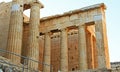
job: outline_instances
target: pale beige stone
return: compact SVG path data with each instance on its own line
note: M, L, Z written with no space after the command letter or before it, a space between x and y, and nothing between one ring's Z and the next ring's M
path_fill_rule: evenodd
M79 58L79 64L80 70L87 70L87 61L86 48L86 42L85 29L85 25L81 25L80 27L79 25L78 32L78 44Z
M74 14L70 16L70 20L72 21L73 20L78 19L78 14Z
M21 51L22 41L22 37L23 23L23 7L21 7L19 6L23 4L22 0L13 1L15 0L13 0L12 5L13 6L17 5L17 8L12 7L11 12L10 20L9 31L7 47L7 51L18 54L19 55L21 55ZM6 58L7 58L14 62L15 63L20 63L20 61L21 57L10 54L6 54Z
M40 15L40 10L39 3L35 2L37 3L31 3L31 7L30 18L30 22L29 29L30 27L29 31L28 44L28 50L27 48L28 52L27 57L29 57L29 58L34 60L39 61L39 46L38 41L39 43L38 39L39 41L39 23L40 25L39 21ZM36 62L29 60L28 63L29 68L36 70L38 70L38 62Z
M51 68L51 40L50 33L45 33L45 42L44 46L45 45L44 52L44 56L43 63L44 61L43 68L43 72L50 72Z
M97 50L98 62L98 68L108 68L106 66L105 53L104 45L103 36L104 38L102 31L103 31L102 28L102 20L97 20L99 21L95 21L95 25L96 39L96 46Z
M27 49L24 50L22 47L23 52L27 52L23 54L25 54L26 57L26 55L32 59L37 60L43 62L43 58L45 58L45 63L49 64L48 65L52 64L53 71L57 72L60 68L64 71L63 72L73 71L72 70L76 71L81 68L80 72L83 68L83 71L93 71L88 69L86 66L86 62L88 67L90 63L92 68L94 66L96 70L98 67L98 66L105 66L106 68L110 68L109 58L107 42L106 29L105 23L105 19L102 19L102 22L104 22L104 24L103 23L96 22L96 20L101 20L101 17L106 15L104 14L105 6L104 4L99 4L91 6L76 10L64 13L64 14L57 15L44 18L42 18L40 25L39 27L39 17L38 19L39 14L38 13L37 14L35 9L39 10L38 7L41 7L41 3L35 6L32 3L32 10L34 10L33 14L30 16L33 18L30 18L30 26L29 24L28 18L24 18L24 26L26 26L25 29L28 29L24 32L23 36L25 40L23 40L23 47ZM0 3L0 46L5 49L7 43L7 39L6 39L9 34L7 34L8 30L7 31L9 24L9 16L10 16L8 11L10 11L6 9L12 7L12 11L18 10L19 5L18 4L23 0L19 1L18 1L16 5L12 6L6 5L6 3ZM88 23L94 22L93 23L93 25L95 20L95 23L103 24L104 25L98 25L103 27L98 28L100 29L103 28L103 31L97 31L95 36L95 34L94 27L89 27L88 31L90 31L90 32L93 36L94 41L88 44L91 46L93 45L94 47L92 52L94 53L92 54L85 52L85 49L88 45L85 46L85 35L83 34L87 33L83 29L77 29L77 26L80 26L85 24L88 25L92 25ZM45 55L43 57L43 52L39 53L38 51L40 51L37 42L38 39L37 39L39 35L38 32L40 32L44 34L47 32L51 32L49 31L54 32L55 36L52 36L52 43L54 44L50 44L49 40L46 40L46 44L52 45L50 50L48 46L49 45L46 45ZM104 49L100 49L98 53L101 52L102 55L104 54L104 56L102 56L101 57L99 53L97 58L96 41L96 36L98 40L103 39L104 44L101 46L104 46L104 48L102 47ZM38 63L32 61L28 61L28 63L29 67L36 70L37 68L38 70ZM25 0L24 3L25 4L26 3L28 7L24 8L24 10L28 9L31 7L29 6L32 2L36 3L37 0L34 1L30 0ZM88 63L88 60L85 59L86 55L88 55L88 53L92 60L92 61ZM70 31L74 30L68 34L69 36L67 37L67 31L62 28L69 28L69 32ZM46 67L44 67L46 72L51 71L50 66ZM62 29L61 35L55 35ZM20 27L19 26L15 26L14 29L20 29ZM78 48L81 49L82 47L82 53L80 50L78 56ZM77 33L74 33L75 29L78 31L79 30L78 36ZM41 38L42 40L43 41L41 46L43 46L44 40L44 38ZM62 36L61 43L60 45L60 36ZM104 60L102 63L102 61L99 61L98 63L98 59L100 60ZM39 67L40 70L43 70L42 67ZM13 34L14 36L18 36L17 34ZM28 32L30 33L32 33L28 36ZM78 58L80 58L79 60L79 64L78 62ZM30 27L30 32L29 31L29 25ZM97 65L101 63L100 62L103 64L99 65ZM60 47L61 49L63 51L60 51ZM94 59L92 58L93 56L94 54ZM16 41L14 41L15 43L16 46ZM81 47L80 45L81 43L82 45ZM50 51L52 51L51 53L50 55ZM17 19L16 17L15 21ZM83 35L82 36L82 37L79 36ZM39 43L41 43L40 40ZM29 45L27 43L28 41ZM105 64L104 61L105 61L106 61ZM99 67L99 68L103 68L101 67ZM12 44L11 47L13 46ZM78 45L80 46L79 48ZM81 58L81 63L80 61ZM15 6L15 10L14 8ZM102 33L102 37L101 35ZM79 39L79 43L78 42ZM69 54L68 52L69 50ZM38 55L38 59L37 57Z
M68 53L67 40L67 30L66 29L62 29L61 32L61 47L60 56L61 54L60 63L60 70L63 72L68 72Z

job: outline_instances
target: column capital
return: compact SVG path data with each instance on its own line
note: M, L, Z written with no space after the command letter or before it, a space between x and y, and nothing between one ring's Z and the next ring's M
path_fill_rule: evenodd
M83 25L78 26L78 30L81 32L84 32L86 27L84 23Z
M59 30L61 31L68 31L70 29L66 28L62 28L62 29Z
M40 1L36 0L37 1L32 1L30 4L31 8L33 6L38 6L40 8L44 8L44 6Z
M85 27L87 25L83 24L81 25L79 25L78 28Z
M49 35L52 35L54 33L50 32L46 32L43 34L47 35L45 34Z

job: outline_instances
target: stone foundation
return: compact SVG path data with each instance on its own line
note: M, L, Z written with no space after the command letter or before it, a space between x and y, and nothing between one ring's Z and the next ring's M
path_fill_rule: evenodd
M3 57L0 57L0 69L4 70L2 71L5 72L22 72L22 68L23 66L24 65L20 64L17 65L10 61L10 60Z
M40 72L42 71L35 70L28 68L29 67L22 64L16 64L10 61L10 60L0 56L0 72L1 72L1 70L4 72Z
M108 44L107 39L105 15L106 6L103 3L99 4L93 5L79 9L72 11L66 12L62 14L47 17L40 19L39 18L39 9L43 7L43 5L37 0L28 0L24 2L21 4L21 0L12 0L12 3L0 3L0 49L6 50L15 54L19 55L20 57L10 54L6 55L6 53L0 54L0 56L7 56L5 57L9 59L1 58L1 62L0 64L2 69L9 69L21 72L37 72L32 70L33 69L38 70L38 69L44 72L58 72L58 70L62 70L59 72L68 72L72 71L79 72L119 72L119 68L117 67L111 69L112 70L106 70L111 68L110 67L109 56ZM22 14L24 9L28 9L31 8L30 19L30 21L26 21ZM29 57L30 60L26 63L24 58L22 59L21 60L21 56L28 57ZM37 65L39 64L35 62L41 62L41 64ZM28 3L25 3L29 1L33 1ZM15 1L17 1L18 2L14 4ZM16 61L17 65L14 64ZM37 61L33 62L31 62L35 60ZM11 8L11 4L12 6L12 11ZM7 72L11 72L9 71L4 71ZM11 61L7 60L10 59ZM22 61L22 64L18 64L21 63ZM15 5L15 10L14 8ZM28 66L23 66L26 65Z
M86 70L80 71L82 70L78 71L69 71L72 72L120 72L120 69L97 69L95 70Z

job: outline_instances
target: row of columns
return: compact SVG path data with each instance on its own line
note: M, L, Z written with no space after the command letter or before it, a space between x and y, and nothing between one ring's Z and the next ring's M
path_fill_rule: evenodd
M109 69L110 68L110 64L109 59L106 58L108 58L107 55L109 55L108 52L107 39L106 41L107 36L106 33L105 22L102 20L104 20L101 14L96 16L98 17L96 18L98 19L94 20L95 30L95 38L94 40L92 35L90 35L90 43L92 48L91 51L92 53L91 54L92 59L91 66L93 70L95 68L100 69L105 68ZM87 70L88 68L88 64L89 64L91 63L87 63L87 57L88 59L87 53L86 49L87 50L86 34L86 26L88 25L82 24L79 26L78 27L78 51L79 55L78 53L79 57L79 69L82 70ZM67 40L68 42L67 38L68 40L67 35L67 30L69 29L65 28L63 29L61 29L61 41L60 45L61 43L60 47L61 45L60 49L61 47L60 52L60 71L64 72L68 72L68 49L67 45L68 47ZM47 37L49 37L49 39L47 38L48 39L45 39L45 41L47 40L49 43L44 42L47 43L44 45L49 46L46 48L45 46L44 62L50 65L50 61L52 61L48 59L51 59L50 56L50 36L48 36ZM50 70L50 66L48 69L44 64L44 68L43 71L45 72L49 72ZM45 33L45 37L46 38L46 35ZM49 57L47 57L45 56L49 56ZM48 52L47 54L45 53ZM48 71L45 71L46 70Z
M21 60L21 57L18 57L21 56L22 42L23 25L23 0L12 0L11 14L10 19L9 32L8 36L7 51L11 52L15 54L20 55L18 56L8 53L7 55L6 53L6 58L10 59L13 63L19 64ZM31 8L30 11L31 9L30 16L30 23L29 27L30 27L29 31L28 46L27 51L28 49L27 53L27 57L31 59L32 59L32 60L28 60L28 64L29 68L36 70L38 70L38 62L31 61L33 60L38 61L39 61L39 46L38 42L39 38L38 40L39 35L39 31L40 19L39 21L40 17L40 11L41 5L38 1L34 1L30 3Z
M68 47L67 42L67 29L63 28L65 29L61 29L61 41L60 45L61 43L60 47L61 45L60 54L60 58L61 56L60 61L60 67L61 71L66 72L68 72L68 49L67 45ZM44 51L43 61L45 64L43 66L43 72L50 72L52 68L52 66L47 66L50 65L51 65L51 36L50 38L51 33L50 32L46 32L48 33L45 33L45 44L44 42L45 46Z
M88 63L87 65L87 60L86 45L86 36L85 25L84 24L78 27L78 44L79 58L79 69L82 70L87 70L88 68L87 67ZM60 53L60 71L64 72L68 72L68 46L67 48L68 45L67 40L68 42L67 38L68 40L67 36L68 37L67 35L68 29L66 28L62 29L61 30L61 36L60 34L61 40L61 41L60 45L61 43L60 48L61 46ZM49 65L52 63L50 63L51 59L50 61L51 57L50 59L51 53L50 54L51 50L51 45L50 41L51 43L50 34L49 33L45 33L45 42L44 57L43 62ZM43 68L43 72L50 72L50 68L51 70L50 66L48 66L44 65Z
M92 38L93 41L91 42L92 46L93 49L92 50L92 52L95 53L91 55L95 57L93 58L97 58L93 60L94 62L95 63L91 62L93 67L92 69L97 68L99 69L104 68L110 68L110 66L107 66L106 61L105 50L104 52L105 48L103 42L104 44L104 42L103 38L100 38L105 36L105 35L103 36L103 32L100 31L104 31L100 29L103 29L102 26L99 26L103 23L99 23L102 21L96 21L95 24L95 28L96 40L93 40L92 36L93 38L93 36L90 35L90 41ZM88 68L87 57L87 53L86 49L87 50L86 36L86 32L85 28L86 26L84 23L82 26L81 24L78 28L78 45L79 61L79 69L82 70L87 70ZM67 30L69 29L61 29L61 41L60 58L61 56L60 61L60 71L67 72L68 72L68 49L67 45L68 47L67 41L68 37L67 39ZM45 32L45 41L48 41L47 43L45 42L45 49L44 58L44 62L50 65L50 60L48 59L52 59L50 57L50 36L47 36L47 39L46 36L47 35ZM51 68L49 68L45 66L44 65L43 71L47 72L49 71L47 70ZM95 51L97 52L93 52L93 51ZM98 34L99 32L99 36ZM47 49L46 47L47 45ZM45 71L46 69L47 71ZM49 53L46 53L47 52Z
M12 5L10 21L9 34L8 39L7 50L11 52L15 53L19 55L21 55L22 38L23 16L23 0L17 0L15 1L13 0ZM28 52L27 57L28 57L34 60L39 60L39 47L38 43L39 29L39 23L40 25L39 18L40 14L39 10L41 6L38 2L33 2L32 4L31 2L31 6L30 23L30 28L28 42ZM103 24L101 20L97 20L99 21L95 21L96 40L96 46L98 54L97 53L98 59L98 68L106 68L107 65L105 57L104 40L103 40L105 35L103 33ZM80 70L86 70L87 68L87 63L86 46L86 41L85 30L85 26L84 24L80 26L79 25L78 34L78 41L79 59L79 64ZM61 60L60 67L61 71L66 72L68 71L68 56L67 39L67 29L62 29L61 32L61 50L60 52L61 56ZM45 33L45 46L44 59L44 63L50 65L50 57L51 53L50 52L51 48L50 43L50 38L49 33ZM14 55L8 54L5 56L15 63L20 63L20 57ZM34 62L29 60L28 63L29 67L34 69L38 69L38 63ZM49 72L51 68L48 66L44 65L43 71L45 72Z

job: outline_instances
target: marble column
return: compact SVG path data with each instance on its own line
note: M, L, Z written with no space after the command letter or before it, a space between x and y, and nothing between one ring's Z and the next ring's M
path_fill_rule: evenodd
M44 50L44 54L42 55L44 55L43 64L44 62L43 67L43 72L51 72L49 71L53 68L49 65L51 65L51 56L50 58L51 54L51 40L50 33L45 33L45 45L43 46L45 46Z
M60 68L62 72L68 72L68 49L67 36L67 30L65 29L61 29L61 43L60 56L61 56L60 61Z
M10 19L9 31L8 35L8 39L7 48L6 47L7 51L20 55L21 55L22 40L22 36L23 26L23 0L12 0L11 14ZM17 55L10 54L6 54L6 58L7 58L14 62L15 63L20 63L21 57L15 56Z
M85 29L85 25L80 25L78 29L78 44L79 58L79 64L80 70L86 70L87 68L87 59L86 46L86 36Z
M97 50L98 62L98 68L101 68L99 69L104 68L110 68L109 56L107 55L109 55L108 52L108 48L107 39L106 30L106 26L103 15L102 14L94 16L95 23L95 27L96 39L96 46Z
M39 61L39 32L40 18L40 6L41 6L38 2L34 2L30 4L31 6L31 7L30 11L31 9L30 14L30 19L29 30L28 45L28 50L27 48L28 52L27 50L28 54L27 52L27 57L29 57L29 58L34 60ZM38 70L38 62L33 62L35 61L28 60L28 67L35 70Z

